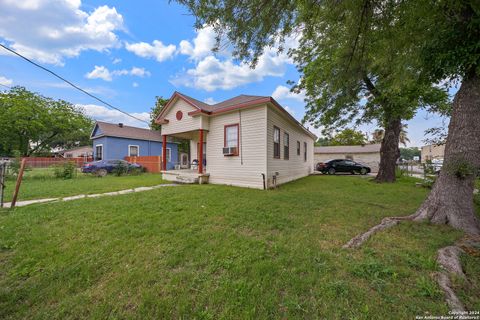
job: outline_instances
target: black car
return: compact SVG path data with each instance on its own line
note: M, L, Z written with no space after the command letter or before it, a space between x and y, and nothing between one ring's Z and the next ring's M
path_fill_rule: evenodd
M128 171L136 169L141 169L142 167L135 163L130 163L124 160L100 160L98 161L91 162L83 164L81 171L84 173L92 173L102 177L112 172L116 167L122 166Z
M348 159L334 159L336 160L331 160L324 163L323 162L317 163L316 170L321 172L325 174L334 174L338 172L356 174L354 173L359 173L365 175L371 172L371 168L362 164L353 161Z

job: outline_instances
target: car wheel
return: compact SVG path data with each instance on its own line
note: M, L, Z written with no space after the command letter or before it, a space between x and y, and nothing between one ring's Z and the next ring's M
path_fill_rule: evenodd
M328 171L328 174L333 175L335 174L336 170L334 168L330 168Z
M99 177L103 177L107 175L107 173L108 173L106 169L100 169L96 171L96 175Z
M362 175L366 175L367 173L367 169L366 168L362 168L360 171L360 172Z

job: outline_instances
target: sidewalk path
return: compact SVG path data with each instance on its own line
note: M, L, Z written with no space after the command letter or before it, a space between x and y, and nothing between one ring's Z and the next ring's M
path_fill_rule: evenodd
M17 200L16 207L21 207L33 204L44 203L58 201L68 201L86 198L94 198L106 196L112 196L126 194L130 193L147 191L163 187L173 187L180 186L180 184L161 184L149 187L140 187L111 192L95 194L87 194L89 195L84 194L72 196L55 198L36 199L32 200L18 201ZM8 203L4 203L4 208L10 208L11 204L9 201Z

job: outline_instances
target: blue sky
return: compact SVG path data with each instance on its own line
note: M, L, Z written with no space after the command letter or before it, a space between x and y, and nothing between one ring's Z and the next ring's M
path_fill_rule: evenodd
M239 94L265 95L274 97L300 121L304 113L304 104L301 96L289 93L286 82L290 80L297 81L299 76L291 60L285 55L277 55L275 49L268 50L261 58L258 67L253 70L233 59L228 48L215 55L210 51L215 35L210 29L194 30L194 19L185 8L166 1L93 1L67 0L62 3L54 0L0 0L0 42L9 46L47 67L114 105L145 120L156 96L168 97L176 90L206 102L218 102ZM52 76L18 58L0 51L0 84L11 86L20 85L47 96L64 99L82 106L88 114L96 119L138 125L143 125L103 106L98 102L76 91ZM418 146L422 145L424 130L442 123L442 118L421 111L407 124L411 145ZM364 132L372 132L376 127L376 123L358 128ZM296 46L296 39L289 39L287 46Z

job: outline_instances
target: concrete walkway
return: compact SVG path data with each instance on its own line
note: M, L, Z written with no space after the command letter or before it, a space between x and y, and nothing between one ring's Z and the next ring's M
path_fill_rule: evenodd
M125 194L139 192L147 191L164 187L172 187L181 186L178 184L161 184L157 185L148 187L140 187L111 192L102 193L94 194L84 194L72 196L55 198L36 199L32 200L18 201L17 200L16 207L21 207L33 204L53 202L64 201L69 201L86 198L95 198L99 197L120 195ZM4 208L10 208L12 203L8 202L9 203L4 203Z

